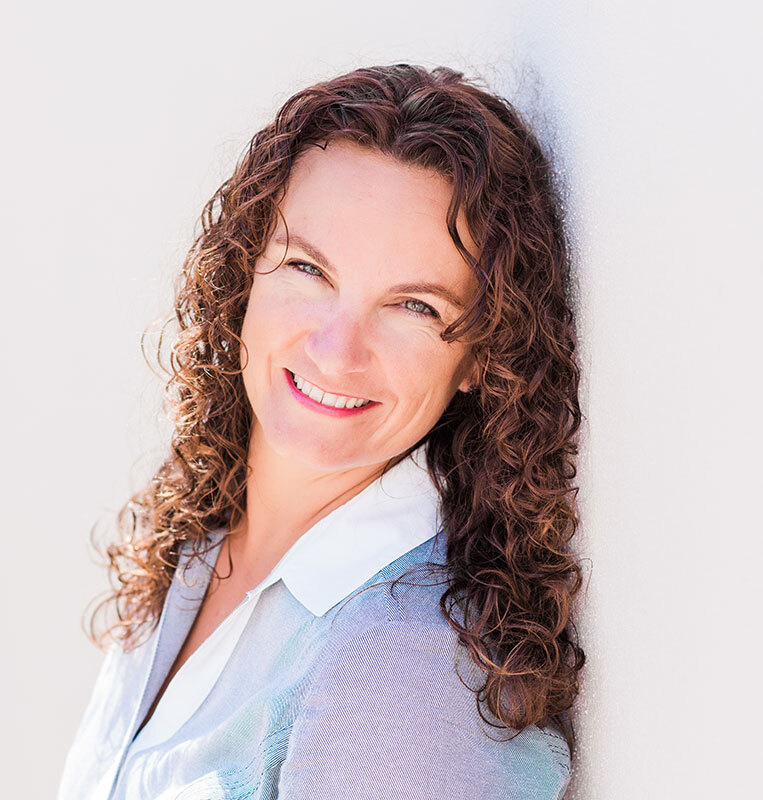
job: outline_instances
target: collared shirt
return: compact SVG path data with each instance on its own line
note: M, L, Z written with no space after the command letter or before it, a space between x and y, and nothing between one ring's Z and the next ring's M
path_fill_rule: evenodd
M156 629L145 644L126 653L115 647L108 653L66 760L57 800L220 800L247 797L286 800L362 800L366 798L459 798L559 800L570 775L569 752L559 730L532 726L513 738L482 721L472 692L485 681L440 609L439 599L446 586L446 538L440 530L439 496L425 468L423 447L320 521L296 542L273 571L222 624L218 637L194 665L192 656L174 678L143 731L135 735L185 641L204 596L218 547L201 562L183 550ZM410 571L428 564L435 570ZM497 722L483 706L486 719Z
M316 616L321 616L383 567L432 537L439 528L439 495L425 468L423 445L384 475L316 523L293 544L267 577L247 593L245 598L216 628L182 666L167 687L150 719L131 744L129 753L154 746L166 740L188 720L208 695L233 651L263 591L281 579L293 596Z

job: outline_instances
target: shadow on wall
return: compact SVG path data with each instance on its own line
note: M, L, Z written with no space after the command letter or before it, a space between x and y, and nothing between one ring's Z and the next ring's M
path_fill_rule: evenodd
M588 444L589 370L591 359L586 334L590 311L589 295L584 291L585 281L581 273L584 263L584 206L587 178L579 163L576 146L581 132L578 123L583 112L576 97L575 70L570 68L570 35L557 8L551 19L548 14L524 7L516 19L517 56L504 75L484 74L492 87L519 109L537 135L544 150L553 165L557 191L561 199L572 262L572 273L569 287L571 304L576 316L578 343L578 361L581 371L580 399L583 416L580 432L580 450L576 483L580 488L576 505L581 522L572 545L580 557L584 583L576 602L575 623L587 660L581 675L581 692L573 708L572 717L576 739L571 781L563 800L591 800L589 775L592 746L590 706L597 682L591 654L597 650L592 644L594 611L590 608L588 591L593 569L586 532L586 512L594 485L590 469Z

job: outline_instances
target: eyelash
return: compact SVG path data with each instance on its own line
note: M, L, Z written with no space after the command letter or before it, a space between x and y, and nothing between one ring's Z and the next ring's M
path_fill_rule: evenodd
M318 279L325 278L321 270L308 262L298 261L288 261L286 265L295 269L306 276ZM406 312L418 317L431 317L438 320L440 316L436 310L429 305L419 300L411 299L403 302L417 303L428 310L429 313L417 311L405 308ZM298 268L302 265L319 271L320 275L308 272Z

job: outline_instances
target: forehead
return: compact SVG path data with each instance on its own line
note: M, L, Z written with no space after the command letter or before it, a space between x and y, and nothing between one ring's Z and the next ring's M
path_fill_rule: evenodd
M332 142L325 148L310 146L295 161L281 206L289 230L316 245L340 268L344 264L365 267L402 278L433 277L467 286L474 278L447 231L446 216L452 193L451 185L444 177L423 168L406 164L379 151L344 142ZM457 228L464 244L477 255L461 211ZM282 237L285 232L283 221L279 216L275 236Z

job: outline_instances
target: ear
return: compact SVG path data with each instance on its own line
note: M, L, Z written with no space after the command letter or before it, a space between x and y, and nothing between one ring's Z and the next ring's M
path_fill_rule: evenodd
M467 393L476 388L478 381L478 373L476 361L472 361L472 364L467 375L462 381L457 390Z

